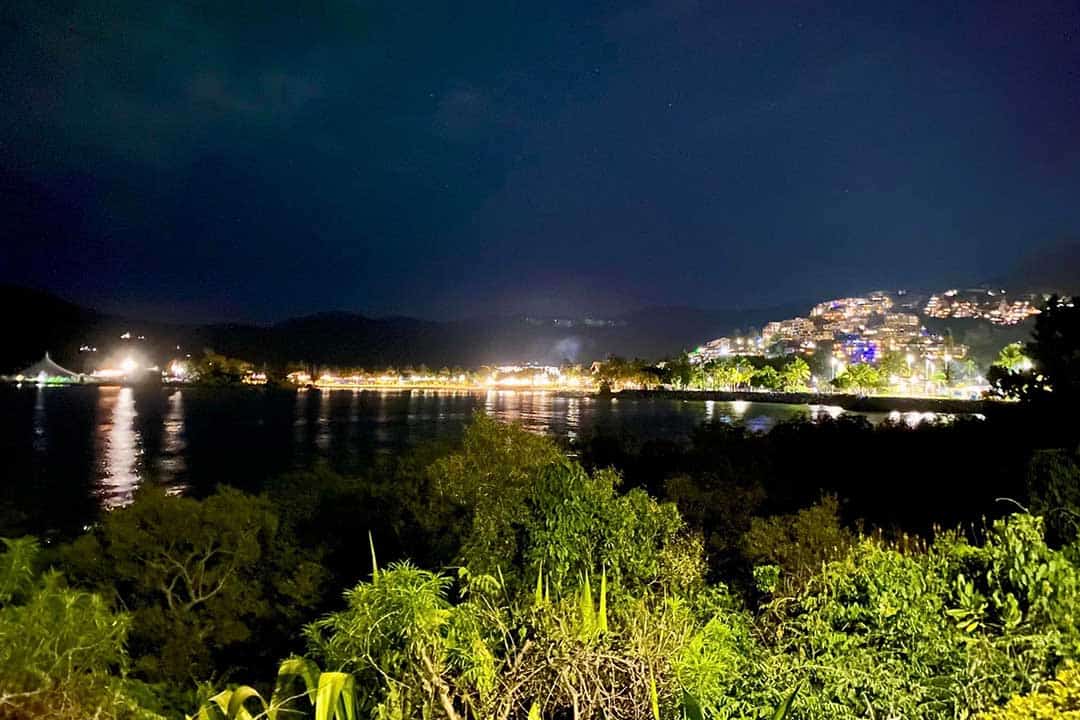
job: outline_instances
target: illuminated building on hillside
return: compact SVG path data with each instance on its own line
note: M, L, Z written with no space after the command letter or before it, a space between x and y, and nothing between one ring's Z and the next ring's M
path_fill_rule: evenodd
M1035 296L1009 301L1004 290L988 290L978 289L962 290L952 289L941 294L931 296L924 309L926 315L934 318L983 319L997 325L1015 325L1040 312L1033 302Z
M813 339L817 329L813 321L807 318L798 317L777 322L776 321L766 324L762 332L762 342L767 345L780 340L787 341L801 342Z
M881 316L880 321L862 329L861 336L874 341L881 352L901 351L905 349L918 339L922 331L921 324L917 315L906 313L887 313Z
M710 341L688 353L688 359L693 364L700 364L731 356L760 356L764 354L762 337L752 338L739 337L735 338L722 337Z
M860 319L866 319L876 314L884 314L892 308L893 301L885 292L875 292L863 297L840 298L817 304L810 312L810 318L820 318L824 323L849 321Z

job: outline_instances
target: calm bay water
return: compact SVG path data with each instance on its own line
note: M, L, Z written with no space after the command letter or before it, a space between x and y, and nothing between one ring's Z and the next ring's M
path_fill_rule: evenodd
M400 452L428 440L458 435L476 410L501 420L521 422L528 429L571 441L583 435L629 434L640 438L683 437L704 421L737 422L764 432L781 420L839 413L839 408L762 403L682 400L667 398L610 398L516 391L462 392L410 390L378 391L288 391L241 388L72 388L0 387L0 527L18 525L37 532L78 530L107 508L125 503L141 483L157 483L177 492L205 492L222 483L256 491L269 477L324 461L343 473L366 468L381 454Z

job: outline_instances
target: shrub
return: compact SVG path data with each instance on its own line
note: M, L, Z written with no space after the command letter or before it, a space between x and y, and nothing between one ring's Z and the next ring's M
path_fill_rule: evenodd
M792 592L805 583L812 574L819 571L824 562L842 556L854 540L854 535L841 525L839 515L839 500L830 494L813 506L791 514L752 519L750 528L743 538L743 551L749 562L755 565L772 564L779 566L781 573L777 590Z
M149 681L207 680L228 665L229 652L243 646L248 657L260 655L260 648L273 647L284 650L280 642L289 638L278 629L289 619L294 627L316 600L323 572L319 565L299 555L277 537L277 519L268 500L225 488L203 501L170 495L154 488L141 491L132 505L109 513L99 528L80 538L62 554L72 579L104 592L114 593L132 614L131 648L137 671ZM257 643L251 643L253 632L261 629L263 636Z
M1077 568L1045 543L1041 518L1019 514L993 524L983 545L972 545L950 532L942 536L926 552L903 550L876 540L862 539L841 559L826 564L794 597L776 599L769 607L769 641L773 649L766 661L766 687L782 687L806 683L794 704L797 713L813 717L854 718L870 715L915 718L955 717L993 707L1049 678L1062 659L1074 659L1080 652L1075 619L1080 616Z
M1026 695L1014 696L1004 707L979 715L977 720L1080 720L1080 668L1070 663L1059 672L1056 678L1040 685L1037 689Z
M100 596L67 588L58 572L49 572L39 576L32 567L38 556L38 544L29 538L3 541L6 550L0 555L0 718L87 717L116 718L152 716L132 699L132 689L123 678L127 663L124 644L130 621L129 616L112 612Z

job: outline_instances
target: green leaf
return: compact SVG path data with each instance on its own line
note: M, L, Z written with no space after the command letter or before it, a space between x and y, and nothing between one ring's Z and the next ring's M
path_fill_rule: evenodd
M800 687L796 686L787 697L775 711L772 717L772 720L784 720L790 711L793 702Z
M225 690L210 698L209 702L217 706L222 714L226 717L230 701L232 694L232 690Z
M265 710L265 702L259 693L253 688L249 686L240 686L231 692L226 711L226 717L230 720L251 720L253 716L244 704L252 698L257 698Z
M580 608L581 630L583 638L591 636L594 630L596 621L595 616L595 610L591 593L591 588L588 573L586 572L580 594Z
M372 565L372 581L375 582L378 578L378 568L372 534L370 529L368 533L369 539L369 543Z
M602 571L599 601L598 628L599 632L604 633L608 632L607 603L606 567Z
M653 720L661 720L660 717L658 693L655 676L650 669L649 687L650 699L650 707L652 714Z
M323 672L319 678L315 712L315 720L355 720L355 680L351 674L340 672Z
M282 662L279 667L277 682L271 701L271 706L275 708L278 704L277 700L279 693L284 691L289 678L298 677L303 680L307 698L314 707L320 676L320 671L316 663L305 658L293 657Z
M698 700L688 692L684 691L682 701L684 716L687 720L704 720L702 709Z

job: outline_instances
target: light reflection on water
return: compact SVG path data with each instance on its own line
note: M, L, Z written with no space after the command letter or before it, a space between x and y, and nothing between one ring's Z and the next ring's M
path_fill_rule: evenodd
M169 395L167 409L163 422L162 450L158 462L160 478L165 484L178 490L184 489L184 485L179 479L187 469L185 451L187 447L183 395L182 390L175 390Z
M567 428L567 438L572 441L578 440L578 432L581 410L581 398L572 396L567 398L566 424Z
M37 386L33 415L33 448L36 453L43 453L47 451L48 441L45 407L45 387Z
M331 437L331 406L330 402L331 394L327 392L319 392L319 398L317 428L317 432L315 440L315 445L321 453L326 453L329 449Z
M101 474L97 481L103 507L110 508L128 503L140 481L137 466L142 450L139 435L135 427L136 412L133 389L126 388L105 388L100 391L98 407L101 419L98 430L99 446L98 454L102 461Z
M905 424L909 427L913 428L925 422L948 422L952 420L952 416L936 414L932 412L925 412L911 411L903 413L896 411L889 412L888 419L894 423L901 423Z
M457 435L477 410L502 421L517 421L526 429L573 442L594 435L630 435L644 440L688 437L701 422L740 423L752 431L767 431L779 422L803 416L815 420L847 414L839 406L796 406L752 402L635 397L621 398L514 390L463 391L355 390L281 392L200 388L45 388L10 390L18 395L0 396L0 410L17 411L16 423L27 430L16 466L26 469L31 477L44 477L106 509L126 503L141 482L157 482L172 491L210 492L222 482L257 491L268 479L292 469L305 469L322 460L343 473L365 472L379 456L395 455L421 442ZM895 414L894 420L911 424L947 417L918 413ZM866 415L873 423L887 419L886 413Z
M827 418L836 419L845 413L844 409L838 406L820 405L809 405L809 416L811 420L816 421Z
M294 404L293 423L293 440L294 444L299 444L303 442L305 438L307 430L307 423L306 404L310 394L306 389L301 388L297 391Z

